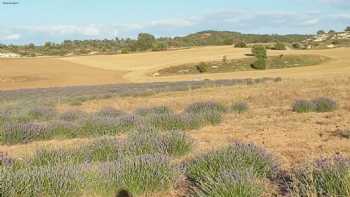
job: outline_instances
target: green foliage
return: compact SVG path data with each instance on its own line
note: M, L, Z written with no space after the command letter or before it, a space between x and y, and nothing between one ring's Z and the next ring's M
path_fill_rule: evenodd
M249 107L247 103L245 102L239 102L232 104L231 108L230 108L232 112L243 113L249 110Z
M266 68L266 59L260 58L259 58L250 66L253 68L259 70L265 70Z
M196 64L196 68L199 73L203 73L207 72L208 68L207 69L207 64L203 62L201 63L197 65Z
M195 192L196 196L202 196L206 195L213 196L228 196L229 192L233 192L238 195L247 196L244 194L255 193L255 192L260 193L261 188L255 186L255 181L264 179L265 178L274 178L278 172L274 159L268 153L252 144L244 144L236 143L221 150L203 155L187 163L185 173L195 184L196 188ZM249 178L253 178L253 181L246 181L251 179Z
M245 42L241 41L240 41L235 44L235 48L246 48L247 46L247 44Z
M208 179L204 185L199 189L195 190L195 194L192 196L207 197L233 197L231 196L238 197L255 197L262 196L265 190L266 190L261 182L247 171L248 172L235 172L237 173L229 172L222 172L219 176L212 179Z
M149 50L147 49L152 49L152 48L156 41L155 37L153 35L146 33L140 33L138 36L138 38L136 44L137 48L142 51Z
M19 196L23 197L42 196L63 196L61 197L75 196L81 193L85 183L86 183L86 180L82 174L82 170L80 167L64 165L62 166L56 166L34 167L27 167L23 169L18 170L10 168L0 168L0 192L1 196Z
M187 153L191 150L192 145L192 141L188 138L186 134L180 131L167 131L163 132L153 129L146 129L130 133L128 137L127 151L132 155L155 154L160 154L172 156L179 156L183 155Z
M293 180L292 191L293 196L350 196L350 160L340 156L338 156L331 158L323 158L314 162L312 165L308 164L304 167L294 170L293 176Z
M323 30L320 30L316 33L319 35L320 35L327 33Z
M116 189L121 188L125 189L133 194L138 195L146 193L165 191L170 188L170 187L174 181L175 173L174 169L170 165L169 159L167 157L160 155L143 155L138 157L117 161L107 166L102 175L101 179L107 179L112 189Z
M345 31L348 32L350 31L350 26L346 27Z
M337 103L331 99L330 98L322 97L320 98L314 99L312 102L314 103L316 112L330 112L335 111L337 107Z
M306 100L299 100L295 101L292 107L292 108L294 112L303 113L314 112L316 108L313 102Z
M315 112L323 113L321 112L331 112L336 110L337 108L337 103L331 99L323 97L321 97L310 101L304 100L298 100L292 105L293 111L300 113Z
M252 49L252 53L257 59L251 66L255 69L263 70L266 69L266 65L267 53L266 48L263 46L254 46Z
M285 44L278 42L274 45L273 49L276 50L286 50L287 49L285 45Z

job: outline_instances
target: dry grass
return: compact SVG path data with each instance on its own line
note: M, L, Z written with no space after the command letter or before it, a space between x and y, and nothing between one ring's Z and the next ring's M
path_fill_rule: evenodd
M136 54L114 55L85 56L62 58L36 58L14 59L0 59L0 90L7 89L30 88L62 86L81 85L94 85L114 83L133 82L147 82L170 81L194 80L205 79L220 79L268 77L299 78L319 78L333 76L343 76L350 72L350 58L348 55L350 52L350 48L343 48L324 50L311 50L307 51L303 50L269 51L269 55L292 54L314 54L321 55L333 58L333 61L317 66L261 71L246 71L231 73L223 73L192 75L184 75L161 77L154 77L151 75L160 69L178 65L210 61L221 61L224 55L229 59L238 59L246 57L245 54L250 53L250 49L239 49L228 46L220 46L218 47L204 47L173 51L141 53Z
M72 86L77 85L100 84L119 83L124 82L121 76L122 76L123 72L108 71L90 67L52 58L26 58L24 59L0 59L0 90L24 88L34 88L55 87Z

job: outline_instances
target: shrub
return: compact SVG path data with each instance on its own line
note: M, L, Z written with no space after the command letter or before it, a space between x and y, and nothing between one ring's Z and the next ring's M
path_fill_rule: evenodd
M313 102L315 106L315 110L318 112L328 112L335 111L337 107L337 103L331 99L323 97L315 99L311 102Z
M74 111L70 111L62 112L64 113L60 114L59 119L65 121L74 121L81 120L87 117L88 115L87 113L77 110L72 110Z
M315 111L316 107L314 103L310 101L304 100L299 100L295 101L295 102L292 107L294 112L303 113L311 112Z
M188 125L184 121L179 115L171 113L165 113L163 114L153 114L149 115L144 118L144 127L156 128L162 130L175 130L180 129L178 130L188 129Z
M144 130L134 132L129 134L128 137L127 148L128 154L136 155L151 154L162 154L172 156L179 156L183 155L187 153L191 150L192 144L191 140L184 132L178 131L172 131L162 132L152 129Z
M104 107L106 108L102 108L100 111L96 112L96 115L99 116L105 117L114 118L126 115L126 113L124 112L111 107Z
M113 138L100 138L102 139L97 139L87 144L68 149L53 149L55 150L47 149L41 149L37 151L34 155L29 161L30 165L38 166L66 164L77 164L84 163L97 162L114 161L123 157L125 148L124 143Z
M246 48L247 46L247 44L245 42L241 41L240 41L235 44L235 48Z
M315 161L313 164L294 170L293 176L293 180L292 191L296 196L350 196L350 160L338 155L334 157L330 158L326 158Z
M251 63L251 67L258 70L265 70L266 68L266 59L260 58L258 58L252 65Z
M236 143L221 150L200 156L187 163L185 169L185 173L194 184L195 188L194 190L196 195L200 196L230 196L228 192L232 192L235 194L240 194L243 196L249 196L250 193L261 193L261 187L257 187L256 180L262 180L266 178L274 179L279 171L276 163L272 156L264 150L252 144L246 144Z
M293 111L300 113L315 112L321 112L319 113L326 112L330 112L336 110L337 106L336 102L331 99L323 97L319 98L318 98L311 101L303 100L297 100L293 105Z
M252 175L248 169L247 172L227 172L223 171L218 176L213 179L208 179L205 184L201 188L194 191L194 196L223 197L233 197L231 196L240 197L253 197L262 196L265 190L264 185L263 187L262 181L258 180L253 174Z
M101 180L108 180L109 187L113 190L125 189L136 195L155 192L166 191L173 184L174 178L175 173L173 169L170 165L169 160L167 157L160 155L143 155L137 157L118 161L104 166L101 169Z
M252 49L252 54L257 58L256 62L251 65L253 69L266 69L266 63L267 55L266 48L263 46L254 46Z
M287 49L285 45L286 44L280 43L282 42L278 42L274 45L273 49L276 50L286 50Z
M201 113L210 111L211 112L217 112L222 113L226 112L226 107L218 103L209 101L210 102L200 102L194 103L188 106L184 111L187 113Z
M34 140L39 140L48 139L52 138L53 134L51 130L47 127L47 125L35 123L13 123L9 122L11 123L6 123L0 131L1 131L0 135L0 139L2 143L9 144L23 143L27 143Z
M23 169L17 170L10 168L0 168L0 194L3 196L21 196L25 197L34 196L75 196L79 194L82 190L86 181L83 175L80 167L64 165L65 166L56 166L34 167L28 167Z
M14 160L9 157L8 154L0 151L0 168L3 166L9 166L14 163Z
M165 106L156 106L158 107L146 108L140 108L135 110L134 114L141 116L146 116L156 114L170 114L175 113L172 110Z
M28 114L31 118L36 119L49 119L54 118L55 114L56 116L56 112L53 108L47 107L38 107L38 106L29 110Z
M243 113L249 110L249 107L247 103L245 102L236 102L238 103L234 103L231 107L231 110L232 112Z
M203 73L208 72L208 67L206 63L203 62L201 63L197 65L196 64L196 69L199 73Z

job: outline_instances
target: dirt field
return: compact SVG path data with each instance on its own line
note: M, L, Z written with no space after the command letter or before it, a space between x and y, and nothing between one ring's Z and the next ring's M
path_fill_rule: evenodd
M168 81L190 80L211 79L243 78L252 77L273 77L277 76L285 78L315 78L335 76L347 76L350 72L350 48L342 48L326 50L307 50L269 51L269 55L290 54L319 54L333 58L333 61L317 66L276 70L256 71L249 71L229 73L206 74L162 77L152 77L153 73L162 68L189 63L194 63L202 61L208 61L221 60L223 56L227 56L229 59L242 58L246 57L245 54L250 53L250 49L237 49L230 46L222 46L218 47L206 47L164 52L156 52L133 54L101 56L90 56L59 58L39 58L17 59L0 59L0 89L12 89L38 87L71 86L72 85L91 85L130 82L145 82Z

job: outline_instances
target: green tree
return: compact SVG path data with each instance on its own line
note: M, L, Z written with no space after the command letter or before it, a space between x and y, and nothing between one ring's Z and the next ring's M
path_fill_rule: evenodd
M242 41L238 41L240 42L235 43L235 48L246 48L247 46L248 45L244 42Z
M253 68L256 69L262 70L266 69L266 65L267 53L266 48L263 46L254 46L252 49L252 53L257 59L252 65Z
M345 31L350 32L350 26L349 26L347 27L346 27Z
M325 31L324 30L320 30L316 33L319 35L325 34Z
M138 35L137 44L136 42L137 49L142 50L140 51L144 51L150 49L151 49L156 41L155 37L151 34L145 33L141 33Z
M286 50L286 48L285 44L281 43L282 42L278 42L274 45L273 49L276 50Z

